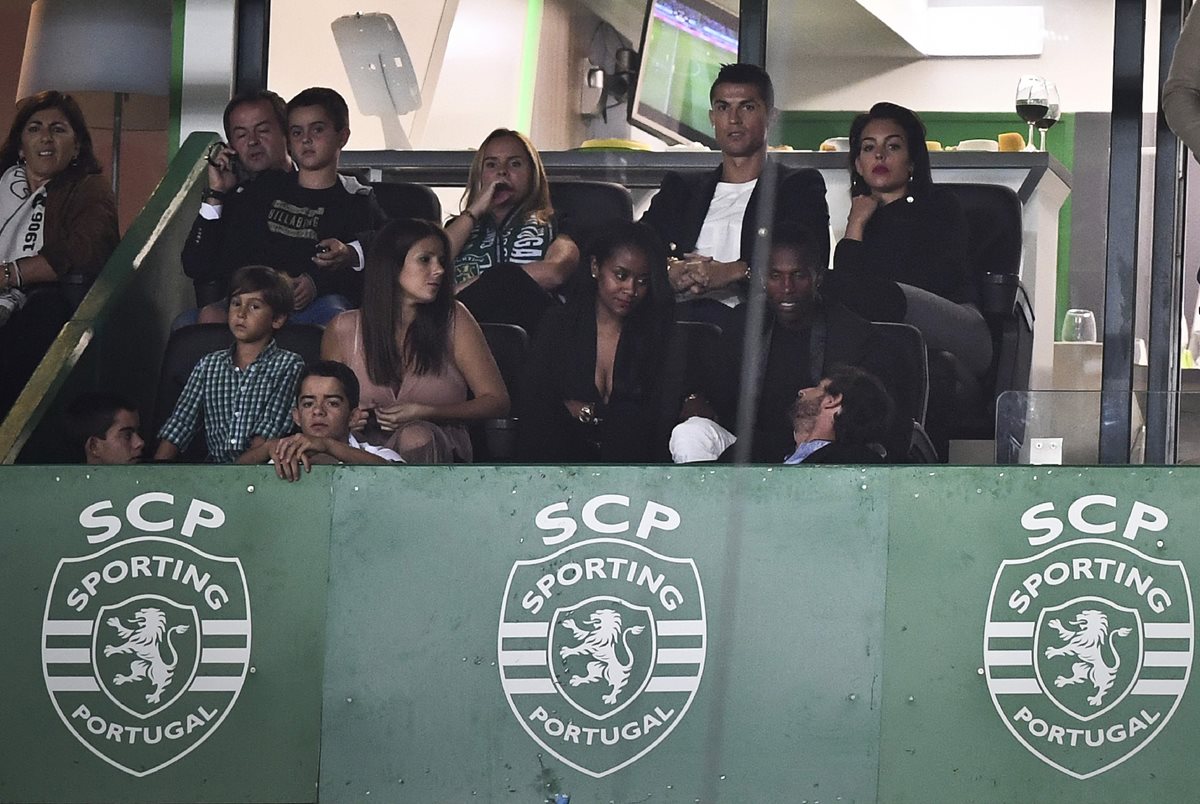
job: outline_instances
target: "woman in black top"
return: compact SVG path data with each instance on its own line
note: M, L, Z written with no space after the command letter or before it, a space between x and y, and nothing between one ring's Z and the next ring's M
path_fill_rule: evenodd
M844 236L835 250L834 268L822 289L871 321L902 321L920 328L930 348L952 352L977 376L986 372L991 362L991 335L977 305L977 290L967 270L966 219L955 197L933 185L923 123L911 110L883 101L855 119L851 128L851 207Z
M548 310L534 339L518 408L521 454L525 460L556 462L641 462L667 460L667 428L659 426L663 411L661 389L665 354L673 323L673 296L666 273L666 256L658 239L645 225L628 223L611 227L594 238L588 257L590 272L566 305Z

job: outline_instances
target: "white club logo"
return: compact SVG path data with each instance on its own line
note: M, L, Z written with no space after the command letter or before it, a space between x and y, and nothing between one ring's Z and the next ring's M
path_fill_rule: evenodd
M128 683L147 680L153 689L144 696L147 703L156 704L161 702L162 695L173 679L179 656L171 642L173 634L186 632L191 626L185 623L167 628L165 613L161 608L146 607L136 610L130 628L122 624L119 617L114 616L107 619L106 624L116 630L122 643L105 645L102 655L109 657L119 654L132 654L135 658L130 662L128 673L112 676L112 683L118 686ZM164 641L169 652L170 660L164 660L162 650Z
M612 538L597 538L569 546L542 558L516 562L510 572L501 613L498 648L501 681L509 704L525 731L545 749L571 767L597 779L627 766L658 746L678 724L692 703L703 672L707 641L704 600L699 576L693 560L665 556L634 543Z
M984 666L990 695L1007 728L1027 749L1054 768L1077 779L1091 778L1125 762L1159 734L1176 710L1188 683L1193 654L1194 622L1189 579L1181 562L1151 557L1126 544L1109 539L1087 538L1062 543L1030 557L1003 561L993 583L984 638Z
M147 776L179 760L214 733L237 701L249 666L251 643L250 605L244 572L239 559L212 555L173 538L140 537L117 542L90 555L60 559L50 586L42 632L42 661L47 690L62 721L85 747L113 766L135 776Z

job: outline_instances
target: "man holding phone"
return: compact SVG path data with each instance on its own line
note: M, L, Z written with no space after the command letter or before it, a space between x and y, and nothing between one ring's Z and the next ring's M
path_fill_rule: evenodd
M197 301L201 304L215 301L224 295L226 289L214 271L219 262L217 231L223 214L236 206L248 183L267 170L289 173L295 169L287 150L287 115L285 101L271 90L254 90L236 95L225 108L223 120L227 144L218 142L209 149L207 174L208 186L202 196L202 203L181 255L184 271L195 282ZM194 316L182 323L194 323Z
M213 151L210 160L210 187L200 217L209 219L202 229L194 229L185 252L185 270L194 278L211 278L219 282L243 264L265 264L289 275L295 304L289 320L320 325L359 302L366 240L385 218L370 187L338 174L338 158L350 135L348 107L340 94L329 88L311 87L298 94L285 107L286 134L281 134L297 170L275 170L270 156L278 150L273 127L279 120L256 119L265 126L243 138L241 128L233 127L232 150L242 164L265 167L253 179L236 184L231 192L212 189L232 183L230 153ZM219 320L225 314L219 302L203 308L198 315L201 323ZM188 248L205 253L202 265L188 265Z

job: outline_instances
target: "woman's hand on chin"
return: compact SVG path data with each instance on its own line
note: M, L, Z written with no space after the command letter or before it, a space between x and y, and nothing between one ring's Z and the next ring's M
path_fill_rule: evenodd
M852 198L850 212L848 218L845 235L848 239L862 240L863 232L866 224L879 207L879 203L872 195L857 195Z

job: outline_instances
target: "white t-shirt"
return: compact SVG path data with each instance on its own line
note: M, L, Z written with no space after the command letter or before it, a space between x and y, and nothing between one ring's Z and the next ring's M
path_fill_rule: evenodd
M360 449L369 453L383 458L391 462L404 462L402 458L397 452L385 447L375 446L368 443L359 443L352 433L349 436L349 445L353 448Z
M741 183L718 182L697 240L695 251L721 262L733 262L741 257L742 226L747 206L759 179ZM737 305L743 298L738 286L734 285L696 296L690 293L677 294L677 302L705 298L714 299L732 307Z

